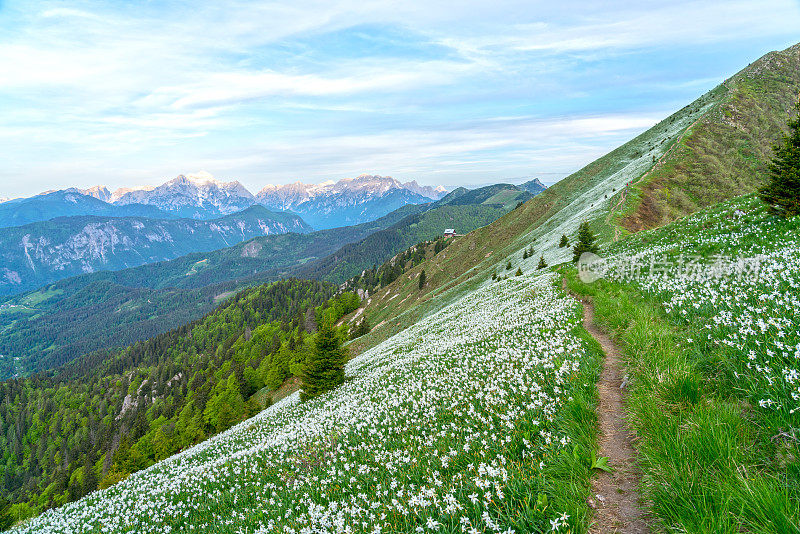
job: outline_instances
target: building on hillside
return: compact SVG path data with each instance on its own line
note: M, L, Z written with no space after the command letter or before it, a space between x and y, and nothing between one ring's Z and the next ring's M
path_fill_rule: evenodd
M452 237L456 236L455 230L453 229L445 229L444 232L444 237Z

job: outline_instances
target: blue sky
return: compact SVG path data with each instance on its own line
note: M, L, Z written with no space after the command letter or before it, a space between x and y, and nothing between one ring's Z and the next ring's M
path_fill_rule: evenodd
M26 196L46 189L103 184L114 187L160 183L178 174L206 170L221 179L237 179L254 192L268 183L315 182L372 173L431 184L472 185L533 175L551 182L602 155L684 105L768 51L800 42L800 2L787 0L635 2L437 1L175 1L44 2L0 0L0 197Z

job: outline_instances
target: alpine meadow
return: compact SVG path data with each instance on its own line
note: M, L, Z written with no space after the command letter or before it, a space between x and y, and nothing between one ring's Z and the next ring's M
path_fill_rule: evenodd
M17 534L180 533L261 534L800 533L800 43L800 7L793 2L592 3L576 0L557 6L535 2L326 5L245 0L225 6L197 3L0 3L0 47L10 82L0 82L0 133L13 157L0 154L0 531ZM237 179L174 172L196 164Z

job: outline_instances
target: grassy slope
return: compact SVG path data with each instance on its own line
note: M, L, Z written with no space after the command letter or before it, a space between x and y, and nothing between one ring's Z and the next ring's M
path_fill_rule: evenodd
M653 231L637 234L608 249L608 254L642 254L640 264L647 265L651 256L677 261L680 255L699 255L707 265L718 255L747 258L762 253L762 271L755 277L733 275L714 277L708 267L699 277L681 277L679 273L662 279L643 268L641 280L625 280L614 277L587 285L578 281L573 268L568 273L570 289L593 298L598 319L623 346L630 376L630 413L640 441L645 490L663 527L684 532L735 533L746 531L767 533L800 532L800 450L797 381L791 373L797 370L798 329L796 289L800 280L795 260L798 247L798 220L780 221L766 215L764 206L751 195L717 206Z
M557 247L561 235L566 234L572 240L580 222L588 219L603 241L612 241L632 230L693 212L700 208L753 190L758 183L757 179L746 180L747 173L759 168L756 157L762 157L788 116L788 110L800 87L800 44L787 50L769 54L640 135L552 186L522 206L487 226L459 239L442 254L411 271L390 286L373 295L364 312L372 325L381 325L354 345L356 350L368 347L399 331L468 290L486 282L493 271L502 275L509 260L513 265L526 271L535 269L541 254L550 266L571 259L571 249ZM416 276L424 268L428 280L425 290L418 292ZM655 180L669 181L672 192L661 197L654 193L663 189ZM760 139L758 151L748 153L747 139ZM522 250L532 244L536 254L522 261ZM714 156L703 154L697 147L701 145L713 147ZM651 212L661 214L654 219L644 215ZM738 169L735 177L728 177L729 170ZM705 191L703 198L693 191Z
M564 524L562 531L585 532L588 521L588 481L594 438L594 405L599 356L598 347L580 331L578 306L554 284L555 277L528 275L486 286L348 364L348 379L342 387L301 405L295 394L226 432L134 474L114 486L17 525L16 532L58 533L99 532L193 532L199 530L233 534L241 532L376 532L413 532L423 530L455 533L475 527L479 531L550 532L552 524Z
M373 294L362 313L375 325L374 330L351 344L354 354L370 348L466 293L487 283L492 271L509 276L520 266L526 273L535 268L540 252L551 265L568 259L571 250L556 247L561 233L572 236L580 220L590 220L604 242L611 242L628 232L620 228L615 208L621 207L627 218L621 221L632 229L660 223L754 189L758 179L747 180L747 173L755 172L780 123L786 119L791 96L797 94L797 46L786 52L771 54L643 134L562 181L492 224L459 239L442 253L420 265L384 289ZM779 426L753 427L732 398L690 413L693 428L687 431L680 411L664 413L656 392L643 390L638 398L642 407L653 394L657 403L648 405L647 422L638 428L641 434L653 431L653 441L672 435L672 441L650 444L649 482L660 491L657 512L666 525L680 525L690 531L733 532L743 528L758 532L791 532L797 529L797 473L787 475L786 460L796 463L797 452L785 451L785 439L770 448L770 440L782 431ZM656 357L661 354L666 362L680 362L683 357L675 340L684 339L685 332L673 331L654 302L630 307L617 320L625 320L633 337L622 342L638 344L638 351L652 351L648 379L653 386L653 374L671 369ZM688 378L677 376L671 395L692 395L693 380L702 376L696 373ZM654 197L658 183L671 184L673 196ZM605 303L620 306L621 293L608 292ZM417 276L424 268L428 281L423 291L418 289ZM536 254L523 262L521 251L532 243ZM747 144L746 138L762 139L757 150ZM771 459L771 471L760 458L766 450ZM627 182L635 183L626 199L621 196ZM716 154L712 157L697 148L703 144ZM644 217L656 207L660 210L657 218ZM723 125L714 122L715 117L728 115ZM761 440L755 450L748 440ZM656 430L646 426L651 423L660 425ZM655 160L660 164L649 174ZM504 269L509 260L513 270ZM732 177L725 174L736 167Z
M413 323L431 311L437 309L488 280L493 271L502 274L508 261L527 272L536 268L540 254L550 265L559 263L571 256L569 250L557 247L561 234L572 236L583 219L596 220L601 227L606 215L617 202L616 196L629 182L638 178L653 166L654 159L659 159L690 125L719 102L720 93L712 91L634 139L552 186L529 201L491 224L459 238L442 253L403 276L391 285L372 295L364 313L374 327L373 332L354 343L354 349L358 351L377 343ZM424 290L419 292L416 277L424 268L428 281ZM522 251L533 243L535 254L527 260L522 260ZM610 238L613 233L610 225L605 225L604 234Z
M622 226L631 231L658 226L704 207L732 197L754 191L764 180L764 163L771 155L771 148L785 128L786 120L800 93L800 44L783 51L770 53L748 66L713 91L718 94L719 104L700 118L672 150L669 156L641 181L637 183L621 218Z

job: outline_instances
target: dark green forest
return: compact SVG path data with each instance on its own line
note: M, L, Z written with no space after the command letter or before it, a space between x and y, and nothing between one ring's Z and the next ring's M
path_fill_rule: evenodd
M0 449L3 453L1 498L16 504L10 507L11 517L24 517L75 499L95 489L102 488L252 416L272 401L270 393L292 376L300 376L320 322L333 323L359 306L359 298L351 291L335 295L336 287L330 283L291 279L241 291L216 310L201 319L123 349L97 351L77 358L56 370L0 383ZM336 331L344 340L346 326Z

